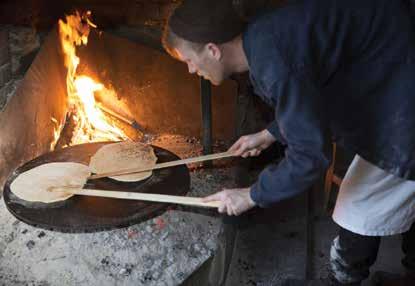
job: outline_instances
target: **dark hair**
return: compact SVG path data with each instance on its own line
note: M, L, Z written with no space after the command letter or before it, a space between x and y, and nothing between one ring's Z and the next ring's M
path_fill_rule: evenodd
M201 52L207 43L223 44L230 41L243 32L245 24L236 11L231 0L183 0L177 6L173 7L163 31L162 43L167 52L176 57L174 49L183 43L196 52Z
M161 40L164 48L170 55L176 58L178 58L178 56L175 50L180 44L184 44L188 46L197 53L200 53L203 49L205 47L206 43L197 43L189 41L180 37L171 30L169 26L169 22L168 20L164 27L162 36Z

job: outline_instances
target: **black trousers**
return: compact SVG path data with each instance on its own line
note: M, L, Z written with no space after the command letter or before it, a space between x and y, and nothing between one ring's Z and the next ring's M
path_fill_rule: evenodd
M381 237L377 236L365 236L353 233L340 227L339 235L333 241L330 253L330 263L332 274L339 282L346 284L359 282L365 280L369 275L370 268L376 260L379 248ZM408 231L402 235L402 249L405 255L402 261L402 263L407 270L412 273L415 273L415 222Z

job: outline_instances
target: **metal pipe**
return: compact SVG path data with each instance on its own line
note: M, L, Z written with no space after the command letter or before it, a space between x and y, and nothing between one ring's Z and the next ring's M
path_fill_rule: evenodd
M201 100L202 116L202 134L203 150L203 154L212 154L212 118L211 95L211 85L209 81L201 78L200 83Z
M127 117L116 112L108 108L101 104L97 104L98 108L99 108L106 113L129 125L136 130L144 134L146 134L146 132L144 128L133 119L127 118Z

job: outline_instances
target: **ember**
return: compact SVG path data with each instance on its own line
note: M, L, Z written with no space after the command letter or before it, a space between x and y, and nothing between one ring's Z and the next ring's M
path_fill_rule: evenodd
M129 230L128 229L127 234L128 239L133 239L138 237L139 235L139 233L137 231L133 230Z
M155 219L156 226L158 230L162 230L163 229L166 227L166 223L164 219L160 217L159 217Z

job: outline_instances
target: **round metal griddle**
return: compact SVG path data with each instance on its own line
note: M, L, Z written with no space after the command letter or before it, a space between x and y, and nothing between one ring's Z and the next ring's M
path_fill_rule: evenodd
M129 226L154 217L166 210L168 204L86 196L74 196L64 201L52 203L29 202L20 199L11 192L10 185L18 175L39 165L52 162L75 162L88 165L91 156L101 147L112 142L90 143L73 146L45 154L30 161L17 169L8 179L4 188L4 198L7 208L15 217L24 222L37 227L64 232L93 232ZM185 195L190 189L190 178L187 166L183 165L164 169L154 170L152 176L143 181L125 183L106 178L90 180L86 183L85 188L93 188L106 190L151 193L174 195ZM176 155L164 149L153 146L155 152L158 159L157 163L165 162L179 159Z

